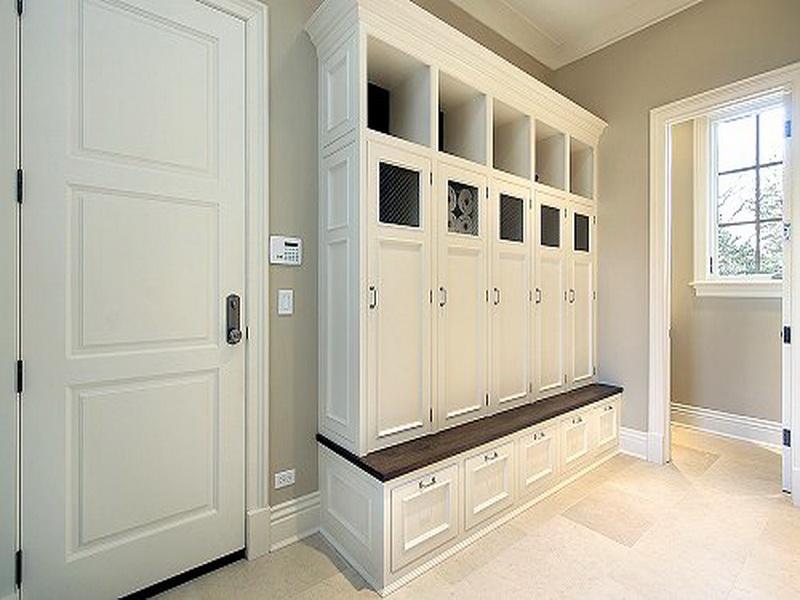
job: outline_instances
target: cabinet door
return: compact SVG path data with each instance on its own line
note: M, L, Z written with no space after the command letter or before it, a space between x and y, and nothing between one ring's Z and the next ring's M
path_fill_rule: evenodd
M570 284L568 295L570 318L570 381L571 385L583 385L592 380L595 374L595 262L594 241L595 235L594 215L592 210L574 205L570 213L571 228L571 242L569 272Z
M587 462L592 448L590 419L588 413L584 412L567 417L561 421L560 428L562 459L562 464L565 471L573 470L582 466Z
M518 452L520 493L521 497L533 497L553 486L558 475L558 428L556 423L546 426L540 426L527 433L518 440Z
M367 314L368 342L368 385L369 447L374 449L404 441L423 434L430 429L431 395L431 260L430 169L428 159L385 145L369 144L368 207L368 280L364 291Z
M467 530L509 507L513 504L514 498L513 443L509 443L483 452L465 460L465 526Z
M594 410L595 418L595 425L597 441L597 449L599 454L617 446L619 431L619 399L613 399L602 403Z
M505 409L526 401L532 387L530 379L530 271L529 190L501 181L495 180L493 184L493 219L491 288L489 292L492 316L492 371L493 389L491 399L494 409Z
M434 206L437 218L438 275L434 296L436 303L437 324L436 349L437 353L436 386L437 392L435 420L439 428L448 427L484 415L487 409L488 375L488 306L486 294L488 278L488 255L487 198L485 177L441 163L439 168Z
M391 565L392 571L396 571L457 536L459 529L458 506L458 465L453 465L448 468L425 475L391 491L391 546L392 550Z
M537 382L537 394L546 395L562 390L567 383L565 343L567 339L567 303L566 280L567 269L566 250L567 245L566 234L567 211L563 199L553 194L537 191L536 264L535 273L536 281L534 293L535 345L533 358Z

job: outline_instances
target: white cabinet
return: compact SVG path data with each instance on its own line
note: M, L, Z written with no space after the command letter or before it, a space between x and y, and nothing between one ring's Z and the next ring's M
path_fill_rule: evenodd
M601 453L611 448L616 447L618 443L620 418L619 411L619 399L616 398L602 403L594 409L593 414L595 425L597 451Z
M561 462L565 471L573 471L584 466L591 455L592 445L592 431L590 414L584 413L577 413L562 419L559 427L560 431L560 443L562 455Z
M318 57L319 221L318 276L318 381L319 433L358 456L585 383L596 362L593 336L580 330L595 325L584 292L594 285L581 255L570 252L571 220L561 223L559 248L540 252L537 212L531 208L531 190L547 190L559 202L558 213L566 218L572 200L597 203L595 150L606 123L407 0L323 0L306 25ZM557 298L574 289L575 307ZM534 286L540 303L534 307Z
M390 146L369 143L367 253L368 409L369 419L370 447L374 449L401 442L428 431L431 423L431 291L432 287L431 258L430 165L428 159Z
M447 468L426 474L394 489L391 492L391 569L395 571L457 536L459 532L458 504L459 490L458 465L453 465Z
M508 443L482 451L464 460L465 529L468 530L490 517L510 507L514 500L514 443Z
M517 440L518 453L519 488L521 497L534 497L553 486L559 473L558 430L557 422L534 427Z
M596 305L595 266L595 221L594 210L573 202L569 214L571 223L570 230L569 272L570 288L568 292L570 331L570 337L568 347L570 351L569 372L569 383L574 386L590 382L595 374L595 309Z
M479 173L440 162L437 177L436 195L434 203L437 221L438 271L435 293L437 366L436 371L436 419L439 428L449 427L484 415L487 409L489 332L486 293L488 286L488 243L489 237L486 178Z
M530 311L530 223L529 214L530 192L527 188L496 177L492 183L492 242L491 287L489 291L492 331L492 384L491 403L495 411L509 408L528 400L531 389L530 365L531 342Z
M551 394L564 389L566 385L567 302L567 252L566 225L568 214L565 200L556 194L538 189L536 193L536 232L535 247L536 251L534 303L534 321L535 349L533 355L538 394Z

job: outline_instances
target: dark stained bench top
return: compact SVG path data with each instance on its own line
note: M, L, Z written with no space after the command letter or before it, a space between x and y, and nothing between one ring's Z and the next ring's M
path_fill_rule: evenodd
M383 483L459 454L561 415L621 393L622 387L604 384L591 384L586 386L454 427L359 457L318 433L316 437L317 441Z

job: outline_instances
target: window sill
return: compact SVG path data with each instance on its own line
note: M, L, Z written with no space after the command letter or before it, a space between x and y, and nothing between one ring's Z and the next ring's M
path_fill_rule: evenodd
M783 284L782 280L702 280L688 284L693 288L697 297L749 298L781 298Z

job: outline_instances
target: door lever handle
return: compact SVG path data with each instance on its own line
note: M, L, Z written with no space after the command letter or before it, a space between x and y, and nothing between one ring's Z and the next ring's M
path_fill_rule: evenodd
M231 345L236 345L241 341L242 337L241 325L240 324L241 301L238 295L234 294L229 294L226 299L226 333L227 343Z

